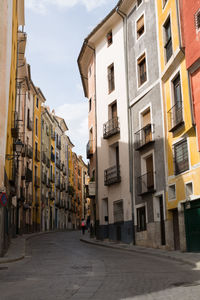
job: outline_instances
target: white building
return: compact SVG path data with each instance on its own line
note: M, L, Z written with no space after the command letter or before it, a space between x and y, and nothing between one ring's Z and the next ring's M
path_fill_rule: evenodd
M96 89L95 94L96 116L96 153L97 157L96 172L96 195L98 208L96 212L96 232L97 238L108 238L112 240L120 240L124 242L131 243L133 234L132 207L129 178L129 157L128 124L127 93L125 65L124 36L123 18L115 7L110 13L90 34L85 40L78 61L84 89L87 88L88 82L87 78L91 67L88 63L88 48L94 51L95 55L95 71L94 75L96 79L95 83Z

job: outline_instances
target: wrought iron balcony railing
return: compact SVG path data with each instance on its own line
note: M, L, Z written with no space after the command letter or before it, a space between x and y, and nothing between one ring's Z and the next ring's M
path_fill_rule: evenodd
M25 177L26 182L32 182L32 170L28 168L26 168Z
M35 150L35 160L39 162L40 160L40 151L36 149Z
M43 150L42 153L42 161L45 165L46 163L46 158L47 160L45 152Z
M118 165L114 166L110 168L105 170L104 173L104 185L107 186L117 183L121 182L120 170L120 166L116 166Z
M26 156L32 159L33 157L33 150L32 146L31 146L27 144L25 147Z
M151 171L138 177L137 180L137 187L138 195L142 195L143 194L155 192L155 187L154 178L155 172Z
M143 148L148 144L154 142L153 136L154 128L154 124L149 124L147 125L135 133L135 150L138 150Z
M172 132L178 128L180 126L184 124L183 115L183 107L182 102L174 105L168 112L168 117L169 131Z
M47 168L50 168L50 160L47 156L46 163Z
M11 130L11 134L13 138L17 138L18 137L19 129L18 123L19 121L19 117L18 112L14 111L13 113L12 111L12 119Z
M119 118L117 117L116 117L112 119L107 122L103 125L103 138L106 139L107 139L112 136L120 132Z
M93 140L89 140L87 145L86 148L87 159L91 158L93 155Z
M34 179L34 186L37 188L41 187L40 186L40 178L37 176L35 176Z

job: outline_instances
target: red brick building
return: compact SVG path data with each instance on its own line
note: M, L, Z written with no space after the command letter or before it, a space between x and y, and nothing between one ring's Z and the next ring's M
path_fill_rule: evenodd
M192 100L193 102L194 120L196 124L197 133L199 148L200 152L200 0L179 0L180 10L180 19L181 23L182 39L183 47L185 48L186 66L188 70L189 80L190 78L191 94Z

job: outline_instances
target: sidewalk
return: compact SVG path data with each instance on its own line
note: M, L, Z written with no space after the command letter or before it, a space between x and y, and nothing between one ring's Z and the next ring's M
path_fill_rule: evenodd
M116 249L119 249L124 251L141 253L143 254L155 256L170 259L181 262L191 265L196 269L200 269L200 253L183 252L179 251L170 251L158 249L142 247L141 246L137 246L130 244L125 244L116 242L108 241L103 241L97 240L94 238L90 238L88 234L85 234L87 235L81 237L80 241L94 245Z
M43 234L52 233L56 231L47 231L45 232L39 232L31 234L26 234L22 236L18 236L15 238L11 239L11 242L8 250L4 257L0 257L0 264L15 262L21 260L25 257L26 241L26 240Z

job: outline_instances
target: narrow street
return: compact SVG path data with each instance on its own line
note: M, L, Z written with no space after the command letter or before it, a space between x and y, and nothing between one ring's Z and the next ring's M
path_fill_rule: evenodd
M142 254L132 253L85 244L80 242L80 232L61 232L38 236L27 241L26 254L26 258L18 262L0 266L0 300L15 300L76 299L97 299L101 300L140 299L199 299L200 291L200 271L192 270L191 266L169 260L159 258Z

